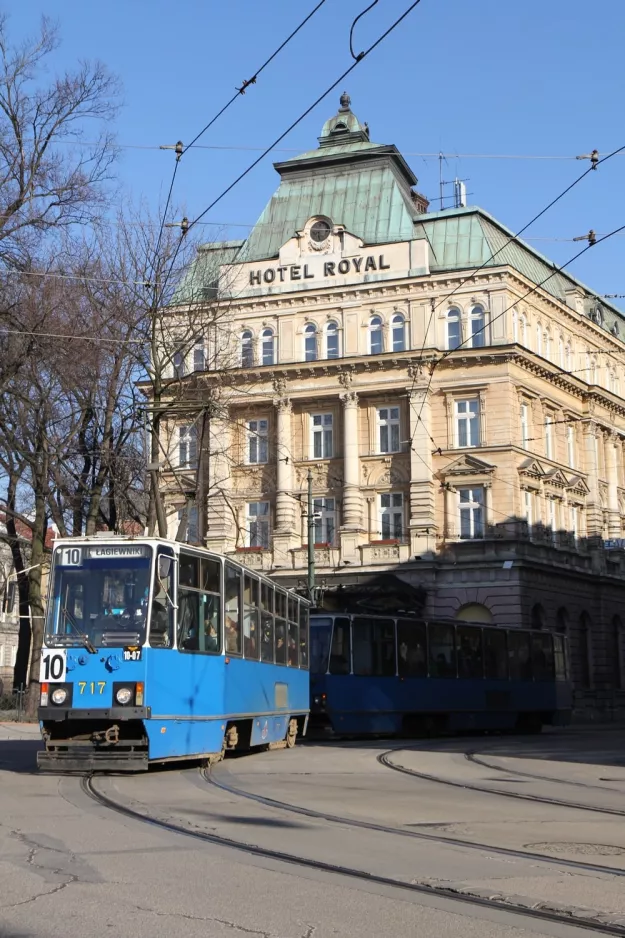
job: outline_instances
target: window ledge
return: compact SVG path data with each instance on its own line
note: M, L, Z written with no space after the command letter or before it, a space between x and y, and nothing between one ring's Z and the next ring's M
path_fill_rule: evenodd
M234 550L239 553L261 553L269 550L269 548L259 547L254 546L250 547L238 547Z

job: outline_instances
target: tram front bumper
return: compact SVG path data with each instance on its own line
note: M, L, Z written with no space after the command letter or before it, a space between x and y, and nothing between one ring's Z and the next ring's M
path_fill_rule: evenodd
M98 751L88 747L73 747L67 750L40 751L37 755L37 766L40 771L61 774L81 774L98 771L105 771L119 773L148 771L148 752L130 752Z
M151 707L133 707L115 706L108 708L101 708L83 709L52 706L38 708L38 718L40 722L52 721L57 722L65 720L111 720L116 721L143 720L151 718Z

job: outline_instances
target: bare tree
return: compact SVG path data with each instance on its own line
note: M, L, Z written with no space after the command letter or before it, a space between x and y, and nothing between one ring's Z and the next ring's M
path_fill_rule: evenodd
M10 267L28 268L34 248L41 242L42 235L55 236L62 228L91 221L106 202L106 185L110 180L116 151L109 127L117 106L118 84L101 63L82 63L76 71L63 73L48 83L42 82L46 60L59 44L58 30L45 16L37 35L18 44L10 40L7 16L0 16L0 260ZM83 142L87 133L89 142Z

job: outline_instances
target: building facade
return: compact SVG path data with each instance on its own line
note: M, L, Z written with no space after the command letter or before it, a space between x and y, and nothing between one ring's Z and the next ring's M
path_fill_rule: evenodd
M569 636L578 710L590 717L613 718L625 712L625 552L621 548L625 519L625 316L530 248L479 207L430 212L412 172L395 146L374 145L343 94L338 114L325 123L317 149L276 165L281 182L247 241L205 246L167 316L193 318L193 341L177 355L170 392L180 402L163 423L163 446L169 454L161 479L173 535L187 494L205 494L197 503L203 542L295 587L306 581L308 532L306 488L312 473L316 573L325 605L339 607L346 597L389 573L414 589L414 607L424 614L565 631ZM220 263L219 278L207 277L207 256ZM189 305L203 290L210 300ZM209 352L228 347L227 359Z

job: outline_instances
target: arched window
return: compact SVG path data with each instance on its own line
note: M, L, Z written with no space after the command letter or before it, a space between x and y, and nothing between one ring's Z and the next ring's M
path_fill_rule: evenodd
M452 350L458 348L461 344L462 340L461 335L461 317L460 310L456 308L450 308L447 314L447 349Z
M404 351L406 347L405 334L405 321L402 314L395 314L392 319L392 350L396 352L399 351Z
M551 360L552 345L551 338L551 334L548 328L544 335L544 355L546 359Z
M524 313L519 313L518 320L518 340L520 344L527 347L527 319Z
M542 325L539 321L536 326L536 341L535 350L537 354L542 356Z
M572 352L571 347L571 343L567 341L564 351L564 368L567 372L571 370L571 358Z
M205 343L203 337L198 337L195 342L193 352L193 363L194 371L199 372L205 371L207 368L207 359Z
M339 358L339 338L338 325L334 320L327 323L325 330L326 356L327 359L335 359Z
M271 365L275 363L275 340L273 331L271 328L263 329L262 336L262 365Z
M377 316L373 316L370 321L369 326L369 350L370 354L379 354L383 352L383 325L381 317Z
M544 611L542 605L537 603L532 607L531 614L531 628L537 630L542 630L544 626Z
M304 332L304 343L305 361L313 361L317 359L317 331L316 327L312 322L306 325Z
M493 624L493 616L489 609L484 605L477 603L467 603L458 610L455 615L455 619L459 621L489 624Z
M470 316L471 347L476 348L485 346L486 342L485 315L483 307L479 306L475 306L472 310Z
M512 333L513 342L518 343L518 313L516 309L512 309Z
M557 610L556 619L556 631L560 634L566 635L568 630L568 624L569 622L568 613L565 607L561 607Z
M254 364L254 357L253 334L250 330L245 330L241 336L241 363L242 367L252 367Z
M560 334L558 344L558 362L563 369L565 365L565 350L564 339Z

